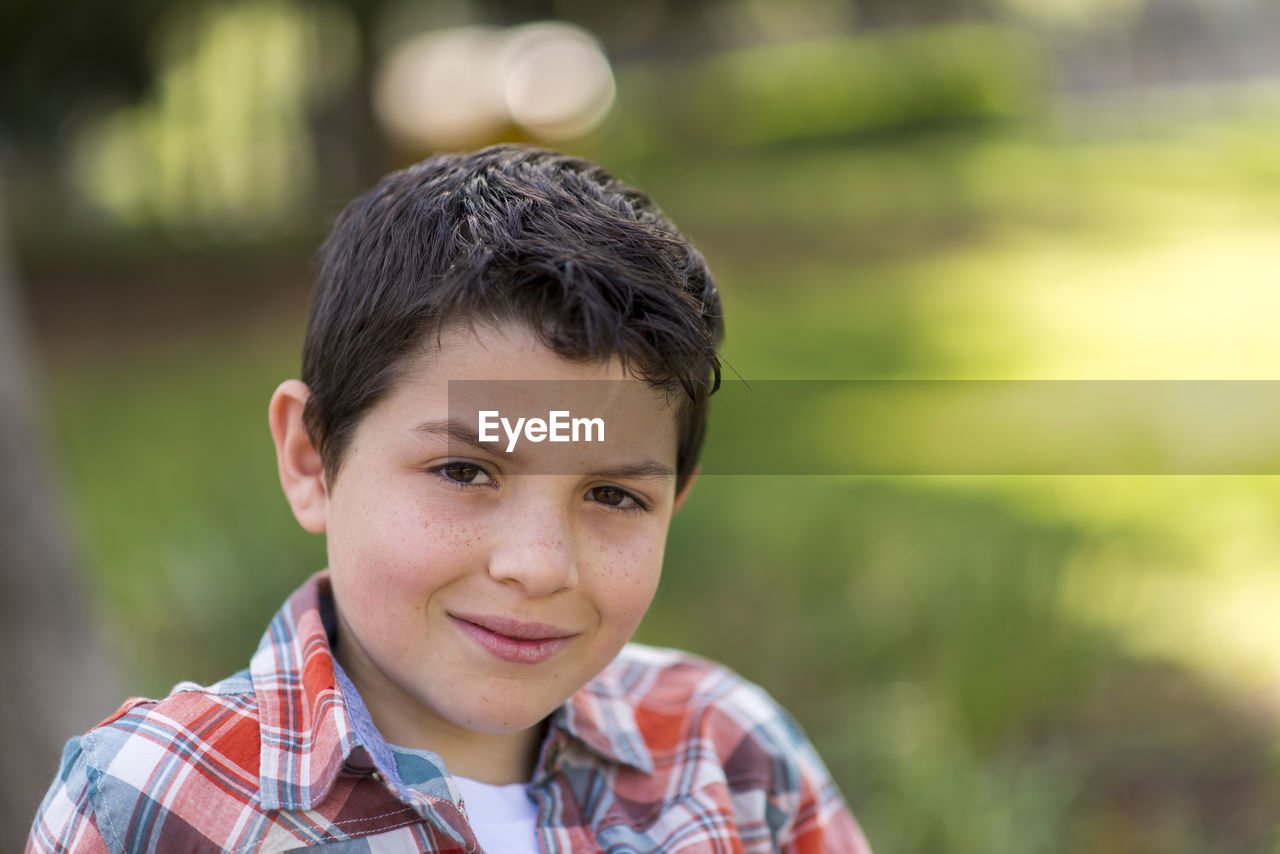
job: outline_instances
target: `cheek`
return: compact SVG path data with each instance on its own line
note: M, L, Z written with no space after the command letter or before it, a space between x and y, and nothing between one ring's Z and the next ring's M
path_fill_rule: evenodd
M665 533L665 529L658 535L633 538L627 542L604 544L600 550L598 570L592 577L597 607L604 618L629 634L638 626L656 591L661 571Z
M331 571L349 588L359 587L369 594L385 593L390 589L403 596L423 596L445 584L467 569L469 556L474 556L485 539L483 526L447 503L426 501L419 495L397 497L388 490L366 490L347 495L342 503L335 502L337 512L329 527L328 552Z

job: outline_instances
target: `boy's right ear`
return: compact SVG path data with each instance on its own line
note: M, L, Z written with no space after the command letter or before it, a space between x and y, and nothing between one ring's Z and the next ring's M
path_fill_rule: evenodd
M276 450L280 481L285 495L299 524L310 533L323 533L326 528L328 498L322 460L305 427L303 412L310 393L307 385L296 379L282 382L272 396L268 410L269 423Z

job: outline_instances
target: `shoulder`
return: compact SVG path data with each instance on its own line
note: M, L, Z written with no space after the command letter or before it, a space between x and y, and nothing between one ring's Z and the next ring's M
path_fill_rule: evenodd
M671 703L686 704L692 701L708 702L742 679L727 668L698 655L678 650L633 643L628 643L598 678L614 682L627 698L639 703Z
M92 820L112 850L126 848L137 827L129 817L140 815L139 808L162 805L166 812L199 790L207 794L207 784L215 779L221 790L241 801L252 798L259 781L260 729L253 689L247 675L239 675L207 687L183 682L163 699L134 698L123 704L117 712L84 735L69 741L55 787L65 790L60 800L51 790L51 802L60 803L75 792L76 814L82 820Z
M640 708L682 708L688 711L765 712L765 706L771 711L777 707L764 691L729 668L692 653L660 647L647 647L643 644L627 644L601 675L607 679L615 679L623 694Z
M793 717L763 689L728 668L700 656L676 650L629 643L605 672L615 679L636 715L637 725L648 743L659 748L695 740L714 749L728 772L764 785L776 777L780 765L800 770L818 759Z
M685 798L711 797L732 819L746 850L821 851L868 854L869 848L834 781L795 719L763 689L722 665L685 652L630 644L601 675L630 707L638 730L652 756L655 777L678 781L674 786L662 784L663 792Z
M639 709L682 710L691 714L715 713L731 717L747 727L765 726L790 721L789 715L764 690L727 667L698 655L682 651L632 643L626 646L605 672L617 680L625 694Z
M193 755L213 749L223 756L248 760L244 750L251 747L253 765L257 762L259 731L257 705L252 684L245 672L210 686L181 683L164 699L133 698L83 737L86 757L100 771L113 775L132 773L162 765L192 760Z

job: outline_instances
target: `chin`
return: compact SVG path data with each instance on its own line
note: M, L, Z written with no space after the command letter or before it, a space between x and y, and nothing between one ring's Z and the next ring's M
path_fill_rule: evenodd
M530 706L514 703L509 707L487 707L471 710L467 713L455 716L454 721L460 726L471 731L492 735L512 735L524 732L541 724L554 710L556 706L539 715L530 715Z

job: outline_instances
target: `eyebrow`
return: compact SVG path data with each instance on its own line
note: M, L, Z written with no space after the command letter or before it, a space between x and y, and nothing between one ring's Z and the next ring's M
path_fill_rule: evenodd
M460 420L426 420L412 429L415 434L436 438L443 438L460 442L478 450L492 452L494 443L485 443L480 441L478 433ZM664 479L674 477L674 470L669 466L652 458L585 473L595 477L624 480L635 479ZM518 457L518 452L508 456Z
M438 421L425 421L419 424L413 429L414 433L435 438L445 438L458 441L480 450L492 450L489 446L481 442L477 431L473 430L465 424L456 420L442 420Z
M669 466L653 460L646 460L641 462L590 472L591 475L611 479L659 479L670 478L674 476L674 472Z

